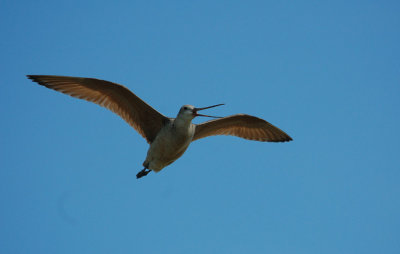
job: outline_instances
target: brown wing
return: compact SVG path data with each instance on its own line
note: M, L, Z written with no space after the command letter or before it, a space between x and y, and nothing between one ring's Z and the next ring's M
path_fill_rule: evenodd
M146 139L148 143L152 142L168 118L157 111L143 101L128 89L121 85L107 81L90 78L84 78L60 76L38 75L27 75L28 78L44 86L80 99L82 99L93 102L110 110L117 114L127 122Z
M246 139L267 142L281 142L290 141L293 139L283 131L264 120L256 117L244 114L238 114L230 116L219 119L208 121L202 124L196 125L195 133L192 141L209 136L218 135L230 135L240 137Z

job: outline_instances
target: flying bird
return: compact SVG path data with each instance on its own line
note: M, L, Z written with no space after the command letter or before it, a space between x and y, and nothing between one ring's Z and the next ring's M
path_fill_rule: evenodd
M124 86L107 81L91 78L45 75L27 75L28 78L41 85L74 97L90 101L106 108L117 114L135 129L150 144L145 161L143 163L144 169L138 172L136 177L140 178L152 171L158 172L182 156L192 141L215 135L231 135L250 140L269 142L283 142L290 141L293 139L283 131L266 121L257 117L245 114L237 114L225 117L217 117L199 114L199 111L223 105L219 104L207 107L197 108L191 105L183 105L180 109L176 118L169 118L158 112ZM193 124L192 120L198 116L218 118L199 124Z

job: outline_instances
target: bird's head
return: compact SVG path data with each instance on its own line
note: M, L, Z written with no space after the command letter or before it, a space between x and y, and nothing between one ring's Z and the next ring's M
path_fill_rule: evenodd
M189 119L191 120L197 116L201 116L215 118L219 118L221 117L207 115L199 114L198 111L199 111L210 108L220 106L225 104L216 104L218 105L208 106L210 107L197 108L191 105L183 105L180 109L180 110L178 114L178 118Z

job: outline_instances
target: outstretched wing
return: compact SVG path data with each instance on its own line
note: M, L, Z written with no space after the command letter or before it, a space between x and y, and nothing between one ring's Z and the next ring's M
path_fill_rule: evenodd
M195 133L192 141L199 139L209 136L218 135L230 135L240 137L245 139L252 140L267 142L281 142L290 141L293 139L283 131L264 120L256 117L244 114L238 114L230 116L219 119L208 121L202 124L196 125Z
M61 76L39 75L27 75L28 78L46 87L69 95L81 99L93 102L110 110L117 114L127 122L137 131L150 143L154 140L158 132L169 119L154 109L125 87L121 85L107 81L91 78L85 78Z

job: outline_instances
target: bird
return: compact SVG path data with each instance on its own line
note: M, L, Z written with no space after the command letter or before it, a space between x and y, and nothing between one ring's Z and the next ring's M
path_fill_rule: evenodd
M138 132L147 142L149 146L142 170L137 173L136 178L140 178L147 175L150 171L158 172L181 157L187 149L191 142L210 136L221 135L227 135L236 136L244 139L265 142L287 142L293 140L290 136L274 125L260 118L245 114L236 114L224 117L211 116L198 113L200 111L224 105L220 104L199 108L189 105L183 105L175 118L166 117L153 108L124 86L109 81L93 78L47 75L26 75L29 79L47 88L81 99L95 103L108 109L117 114ZM196 125L191 121L197 116L216 118Z

